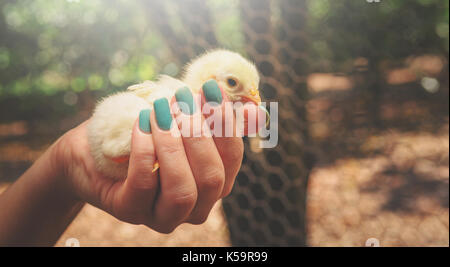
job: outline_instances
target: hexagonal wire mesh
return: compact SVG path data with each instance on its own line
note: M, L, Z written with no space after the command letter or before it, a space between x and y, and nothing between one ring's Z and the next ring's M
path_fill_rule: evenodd
M279 145L272 149L256 149L254 139L245 139L246 144L244 161L232 194L222 202L228 221L233 245L286 245L301 246L306 245L306 194L309 174L315 161L316 152L322 155L330 148L320 149L308 135L308 128L306 106L310 104L306 78L311 65L319 66L306 54L323 39L326 47L344 53L339 58L354 59L363 54L368 63L360 68L356 65L349 69L342 65L324 67L329 71L348 71L348 75L354 75L356 94L349 107L356 120L345 118L358 129L366 130L382 126L384 122L379 117L385 82L378 67L385 58L398 59L416 53L423 53L423 48L438 42L426 34L409 34L415 29L422 32L428 28L418 25L412 28L404 17L396 15L380 21L380 12L365 2L351 2L336 3L335 18L325 13L331 2L325 1L318 2L299 0L248 0L232 2L239 5L241 27L245 38L245 50L248 57L256 63L261 75L260 90L264 101L277 101L279 105ZM213 19L204 1L190 0L171 3L178 8L185 35L181 36L165 23L167 15L160 3L150 3L153 22L164 35L176 59L183 63L207 49L217 47L219 42L215 35ZM385 32L397 45L385 42L380 36L380 29L392 28L399 29L405 27L410 30L401 35L394 31ZM398 14L402 14L424 23L431 20L429 15L416 14L409 9L400 9ZM311 21L308 12L323 14L313 33L308 30L306 23ZM357 38L360 46L349 49L351 42L335 40L341 38ZM391 8L395 3L386 2L381 8ZM351 142L364 142L361 138L353 138ZM316 3L321 7L311 9L311 3ZM364 244L354 239L352 244ZM336 193L337 198L341 197L342 193ZM366 23L377 19L377 23ZM369 125L368 118L373 125Z
M302 51L306 41L302 25L305 16L304 1L276 1L277 7L268 0L240 1L240 6L243 31L247 42L245 47L250 59L256 63L261 75L260 89L264 101L279 101L279 145L272 149L254 151L250 142L246 139L244 162L231 195L223 200L223 205L230 229L232 243L239 246L254 245L306 245L305 218L305 206L307 178L312 164L305 152L306 136L304 120L304 105L307 94L305 77L305 55ZM180 18L187 31L186 36L178 36L164 21L167 16L161 3L154 1L149 2L153 22L164 35L173 53L179 61L184 62L207 49L217 47L217 41L215 37L209 12L202 1L197 0L177 1L177 7L183 11ZM273 21L274 8L278 8L281 13L277 21Z
M224 199L224 209L227 215L232 239L236 245L284 245L297 246L306 244L305 215L307 178L311 167L310 157L305 151L307 137L304 120L304 104L306 99L305 56L302 52L306 41L302 26L305 15L305 1L254 1L241 1L241 14L244 32L247 42L246 48L249 56L256 64L261 74L261 91L265 101L279 101L279 145L274 148L255 152L250 144L246 146L244 163L237 179L237 184L231 197ZM273 13L275 8L279 8L279 17L275 19Z
M140 43L139 34L166 39L153 50L155 57L167 59L166 52L171 51L172 61L161 69L164 74L177 75L178 67L205 50L223 45L243 52L257 64L262 76L260 87L264 101L279 101L279 143L276 148L260 150L255 147L255 139L246 139L245 160L232 195L223 201L234 245L305 245L305 209L306 187L308 183L308 243L312 245L364 245L368 238L378 237L382 245L448 245L448 1L379 1L285 0L216 0L150 1L144 0L137 5L122 1L104 2L121 10L131 6L123 15L136 14L139 22L125 28L127 34L119 35L109 24L85 24L82 29L100 38L83 38L86 42L71 42L79 36L61 28L67 35L54 35L58 42L45 48L50 49L66 43L87 49L79 59L70 62L76 71L82 84L92 77L108 76L116 90L122 82L132 82L143 78L144 73L131 71L128 78L116 84L109 65L101 66L127 47L130 58L139 58L139 62L149 61L140 48L130 43ZM5 121L20 119L17 125L32 138L30 144L41 134L56 136L89 116L96 98L107 92L85 90L77 83L75 92L69 91L64 94L64 104L57 93L50 99L47 93L37 101L32 94L26 98L18 98L1 107L6 110L30 99L39 112L28 118L27 112L0 112ZM16 178L26 169L38 153L11 142L11 146L2 147L2 172ZM32 119L73 104L65 103L65 94L77 97L80 111L75 120L70 118L57 125L53 118L48 125ZM308 181L309 173L314 160L308 151L318 151L320 158ZM32 88L13 77L11 89ZM111 51L105 53L90 49L91 45L104 50L105 39ZM3 38L10 47L17 45L15 38ZM142 12L133 14L142 4L148 7ZM110 33L97 34L106 27L113 29ZM306 74L311 88L309 97L306 87ZM18 0L18 10L29 2ZM98 13L107 13L103 6L98 6ZM145 28L144 19L149 20L152 27ZM13 67L1 74L18 72ZM25 53L21 56L28 62L31 55ZM125 25L121 19L117 19L117 25ZM9 130L11 123L0 127ZM41 36L38 30L32 38Z
M247 42L245 47L248 55L256 64L261 74L260 90L264 101L279 101L279 145L272 149L254 150L252 144L246 139L244 162L232 194L222 202L228 221L233 245L305 245L305 204L307 179L311 164L310 156L305 152L306 134L304 120L304 105L307 94L305 77L305 56L302 52L306 42L302 27L305 15L305 1L286 1L253 0L240 2L242 27ZM180 17L187 33L184 37L177 35L164 21L167 16L161 3L154 1L149 2L153 22L165 36L175 57L183 62L209 48L217 47L217 42L213 30L209 12L201 0L177 1L177 7L182 11ZM279 11L279 17L274 20L275 9Z

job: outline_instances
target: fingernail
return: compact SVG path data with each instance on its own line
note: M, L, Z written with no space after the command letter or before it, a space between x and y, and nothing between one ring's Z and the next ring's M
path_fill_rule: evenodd
M210 80L205 83L204 83L202 87L205 98L207 102L214 102L220 104L222 103L222 95L218 85L216 81L214 80Z
M150 116L150 109L143 109L145 110L141 110L139 116L139 127L142 132L147 133L151 133Z
M154 109L157 122L158 126L163 130L168 130L171 128L172 118L169 105L167 98L161 98L154 101Z
M194 101L192 94L189 88L187 87L183 87L179 89L178 89L175 95L177 102L182 112L186 114L191 115L195 112L195 108Z

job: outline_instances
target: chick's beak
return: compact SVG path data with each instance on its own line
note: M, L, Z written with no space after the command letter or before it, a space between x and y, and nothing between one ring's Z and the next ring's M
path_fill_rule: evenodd
M259 91L255 89L251 89L250 91L250 95L245 95L241 96L242 100L242 102L246 103L247 102L251 102L258 106L259 106L261 102L261 98L259 94Z

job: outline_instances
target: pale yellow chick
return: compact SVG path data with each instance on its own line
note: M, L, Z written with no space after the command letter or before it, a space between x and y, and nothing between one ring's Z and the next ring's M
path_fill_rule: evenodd
M225 50L215 50L201 55L186 66L184 75L181 80L163 75L156 81L146 81L140 84L130 86L126 92L122 92L105 98L98 103L88 127L88 137L92 154L95 159L98 170L107 176L117 179L122 179L126 177L127 173L130 150L132 127L142 109L151 109L154 101L164 96L170 100L178 88L188 86L193 92L198 93L205 82L211 79L215 79L231 101L252 102L259 105L261 101L258 90L259 80L258 72L255 66L239 54Z

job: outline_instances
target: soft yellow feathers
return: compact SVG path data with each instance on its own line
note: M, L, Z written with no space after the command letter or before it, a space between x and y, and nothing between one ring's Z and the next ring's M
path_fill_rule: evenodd
M256 90L258 89L259 81L259 76L256 67L251 62L244 58L239 54L225 50L215 50L206 53L193 60L191 64L188 64L183 78L182 80L192 88L201 88L204 82L210 79L215 79L219 84L219 86L225 90L232 101L239 101L239 94L248 95L251 89ZM234 77L239 83L240 87L235 89L231 88L226 82L228 77Z
M156 81L148 81L128 87L128 90L105 98L97 105L88 127L88 138L92 154L95 159L98 170L107 176L117 179L122 179L126 177L128 166L128 162L117 163L111 159L130 155L130 150L132 128L142 109L151 109L153 102L157 99L164 97L171 99L177 89L187 86L196 93L200 91L202 84L211 79L215 79L231 101L245 101L249 100L256 103L260 101L258 90L259 76L254 65L237 53L225 50L216 50L206 53L195 59L186 67L182 80L163 75Z

